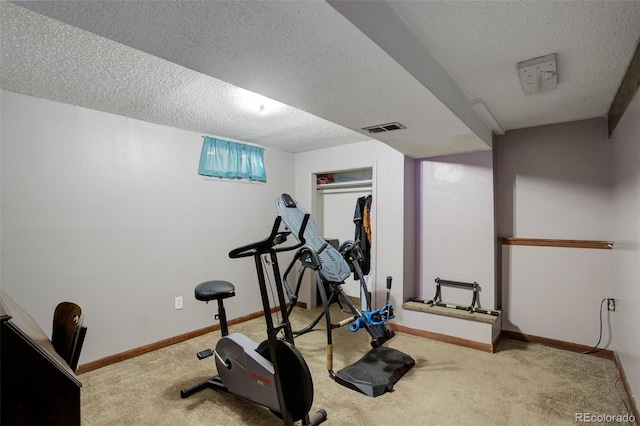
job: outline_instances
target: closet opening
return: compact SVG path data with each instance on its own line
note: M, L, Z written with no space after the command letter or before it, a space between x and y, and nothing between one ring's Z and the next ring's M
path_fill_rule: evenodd
M367 249L364 257L368 257L369 272L365 277L368 288L375 293L371 279L374 275L375 259L374 243L375 239L375 208L373 177L373 167L358 169L317 173L314 180L316 184L316 211L314 215L318 226L325 239L335 247L339 247L344 241L356 239L356 224L355 219L365 228L363 221L367 222L367 232L360 228L358 235L368 240L362 247ZM345 282L342 288L349 297L360 298L360 284L352 274ZM318 292L316 288L316 303L321 304Z

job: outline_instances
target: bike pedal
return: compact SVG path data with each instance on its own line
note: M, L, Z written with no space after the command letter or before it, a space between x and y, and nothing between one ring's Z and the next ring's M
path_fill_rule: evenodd
M197 356L199 360L209 357L213 355L213 351L212 349L208 349L197 353Z

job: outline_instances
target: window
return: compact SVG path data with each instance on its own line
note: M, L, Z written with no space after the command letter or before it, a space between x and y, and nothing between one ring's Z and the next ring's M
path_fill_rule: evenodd
M198 172L200 175L231 179L245 179L253 181L266 182L266 174L264 162L264 149L260 147L222 140L206 136L205 135L202 149Z

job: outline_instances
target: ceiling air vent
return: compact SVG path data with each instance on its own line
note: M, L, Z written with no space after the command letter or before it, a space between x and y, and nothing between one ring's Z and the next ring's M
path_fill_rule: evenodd
M397 122L393 122L391 123L390 123L378 125L362 128L362 130L368 131L370 133L378 133L390 131L395 130L404 129L407 127Z
M517 64L518 72L521 81L522 87L526 95L534 94L556 89L558 81L556 59L556 53L524 61Z

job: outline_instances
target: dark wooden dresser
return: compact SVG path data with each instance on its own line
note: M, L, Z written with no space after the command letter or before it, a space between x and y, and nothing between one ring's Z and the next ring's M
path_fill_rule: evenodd
M33 318L4 293L0 290L0 317L1 325L0 348L0 371L1 389L0 422L3 426L20 425L80 425L80 392L81 384L76 375L62 358L58 355L49 339Z

